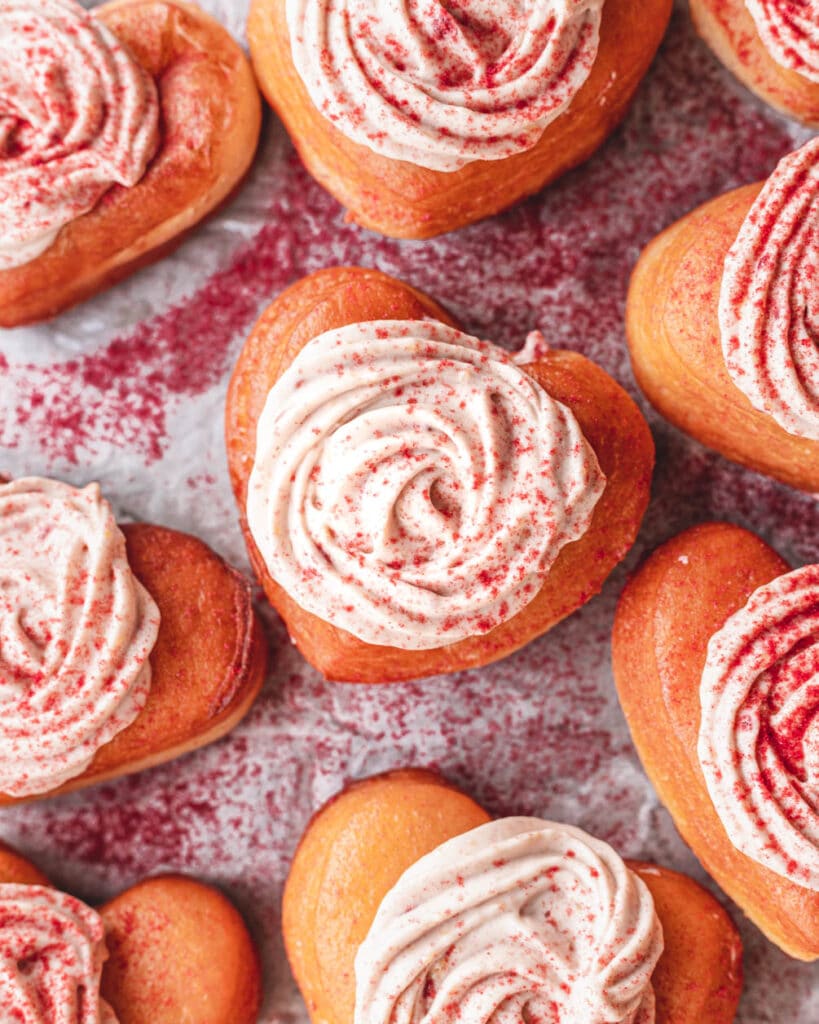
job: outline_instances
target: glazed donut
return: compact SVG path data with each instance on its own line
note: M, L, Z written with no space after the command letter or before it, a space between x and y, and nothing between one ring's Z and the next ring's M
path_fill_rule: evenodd
M224 28L191 3L180 0L112 0L87 15L75 0L49 0L46 12L31 0L4 0L0 7L0 35L16 50L13 61L0 62L0 88L14 103L0 115L0 326L13 327L50 318L167 253L192 228L234 192L253 160L260 130L261 104L252 72L243 53ZM34 28L39 32L39 48L21 61L19 51ZM64 90L72 89L70 112L78 102L79 116L67 119ZM43 111L36 130L27 126L31 108ZM107 90L123 103L98 103ZM48 82L62 82L61 90L49 91ZM100 67L97 79L89 81L90 68ZM40 203L45 180L49 200ZM75 42L83 31L90 41ZM48 72L56 62L60 75ZM19 264L21 250L30 258ZM56 125L60 144L53 140Z
M772 106L812 127L819 126L819 9L813 0L800 5L777 0L690 0L691 14L698 32L722 63L747 87Z
M711 523L690 529L657 549L628 583L618 605L613 636L613 668L621 703L643 765L681 833L708 872L763 932L787 953L802 960L819 959L819 778L817 748L819 650L816 641L819 614L819 572L815 565L795 572L755 534L727 523Z
M202 1024L255 1024L261 1000L261 969L258 954L243 919L229 901L216 889L184 876L166 875L139 882L97 910L50 886L48 879L30 862L0 843L0 1013L5 1021L58 1021L62 1024L177 1024L184 1019Z
M494 822L474 801L433 773L408 768L353 783L317 812L307 827L293 861L283 900L283 927L286 951L312 1020L326 1024L365 1024L434 1020L456 1007L464 1019L490 1024L537 1016L546 1006L554 1019L601 1020L630 1024L731 1024L741 989L741 942L729 917L712 896L686 876L655 865L622 861L611 847L570 826L529 818L509 818Z
M366 3L362 0L253 0L248 26L251 55L262 90L281 117L309 172L348 209L351 220L388 236L425 239L492 215L533 193L588 158L620 123L660 44L671 14L671 0L652 0L637 6L628 0L574 0L525 5L509 0L495 6L472 2L453 8L436 0L413 0L412 4Z
M523 646L590 599L633 544L648 498L653 462L652 436L636 406L607 374L575 352L549 351L523 369L494 346L462 334L439 304L408 286L375 271L352 268L324 270L290 287L262 316L239 358L227 396L226 431L230 472L250 556L259 578L304 656L331 680L378 682L410 679L487 664ZM378 574L390 580L390 588L372 588ZM356 520L371 512L366 527ZM360 412L354 421L344 409Z
M810 492L819 492L819 323L815 289L816 247L819 236L819 147L814 140L784 159L766 183L746 186L705 203L654 239L641 255L630 284L626 319L627 335L635 377L647 397L667 419L698 440L736 462Z
M96 484L82 489L37 477L0 483L0 619L4 640L0 657L0 697L4 710L0 727L0 803L48 796L148 768L220 738L244 716L261 688L267 661L267 646L252 606L249 583L199 540L176 531L148 524L117 525Z

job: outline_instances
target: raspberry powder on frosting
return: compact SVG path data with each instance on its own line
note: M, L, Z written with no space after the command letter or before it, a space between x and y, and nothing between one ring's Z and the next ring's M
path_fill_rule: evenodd
M753 18L760 36L769 52L780 65L798 73L812 81L819 82L819 0L746 0L746 5Z
M83 773L99 748L132 723L147 702L151 679L149 656L157 639L160 615L157 607L128 564L124 538L96 484L81 490L56 481L38 478L22 478L0 486L0 792L17 797L47 792Z
M154 80L106 27L73 0L0 0L0 271L30 262L52 245L62 227L91 210L114 184L132 187L142 178L159 142L159 102Z
M819 139L815 139L782 160L759 194L726 259L719 303L719 317L723 353L731 379L757 409L770 415L784 430L793 435L819 442Z
M430 649L486 633L515 615L538 594L542 581L563 548L586 533L606 481L572 411L554 400L500 348L432 321L374 321L327 332L307 344L270 392L258 424L256 456L249 484L247 515L254 540L272 576L304 609L370 643L409 649Z
M701 686L701 720L698 749L700 761L712 801L734 846L769 869L803 887L819 892L819 565L811 565L785 575L760 588L711 640Z
M508 818L492 822L449 840L411 866L385 897L356 958L356 1024L519 1024L523 1021L581 1024L655 1024L655 998L650 978L664 947L662 931L648 888L606 844L573 827L532 818Z
M346 136L384 156L440 171L453 171L473 161L502 159L533 147L547 126L567 109L589 75L597 55L603 0L372 0L287 0L286 10L294 62L315 106Z
M0 1021L7 1024L118 1024L112 1008L100 997L100 980L103 965L108 956L103 920L95 911L71 896L46 887L0 883Z

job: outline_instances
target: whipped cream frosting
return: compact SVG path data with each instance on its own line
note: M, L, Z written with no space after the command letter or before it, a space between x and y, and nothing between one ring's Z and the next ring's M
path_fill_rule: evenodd
M746 5L752 16L759 34L771 56L783 67L795 71L814 82L819 82L819 0L746 0Z
M353 325L325 333L308 343L271 390L258 424L256 454L248 490L247 519L255 542L270 574L302 608L370 643L409 649L430 649L487 632L513 616L532 600L562 548L585 533L606 482L572 412L555 401L500 348L433 321L381 321Z
M453 171L473 161L502 159L533 147L547 126L566 110L586 80L597 56L603 0L331 0L287 0L286 11L294 63L315 106L348 138L384 156L440 171Z
M18 797L47 792L82 773L99 749L134 720L147 702L151 678L149 656L157 637L160 616L156 605L129 568L123 535L116 525L112 511L95 484L80 490L52 479L24 478L0 485L0 792Z
M731 379L757 409L768 414L791 435L819 441L819 139L815 139L782 160L753 205L726 259L719 303L719 318L723 353Z
M522 1020L579 1024L654 1024L656 1003L650 978L663 949L662 931L648 888L608 845L575 828L534 818L510 818L488 823L441 845L409 868L383 900L355 962L356 988L355 1024L519 1024Z
M32 261L52 245L62 227L93 208L113 185L134 186L142 177L158 145L159 100L153 80L109 30L73 0L0 0L0 271Z
M742 610L735 614L711 640L700 690L701 718L698 747L699 758L711 798L732 844L752 859L802 887L819 892L819 565L811 565L783 576L757 590Z
M101 969L107 957L103 920L94 910L70 896L46 887L0 883L0 1020L8 1024L118 1024L113 1010L100 996Z

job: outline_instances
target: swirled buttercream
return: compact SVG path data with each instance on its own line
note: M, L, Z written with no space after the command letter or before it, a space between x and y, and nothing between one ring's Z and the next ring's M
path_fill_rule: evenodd
M8 1024L118 1024L113 1011L100 995L100 977L107 954L103 921L95 911L72 897L46 887L0 883L0 1019Z
M16 797L47 792L85 771L98 749L133 721L147 702L151 679L149 659L159 628L159 611L128 565L124 538L96 484L80 490L53 480L25 477L0 486L0 791Z
M606 482L572 412L555 401L502 350L434 321L382 321L358 324L325 333L307 344L270 392L258 424L255 460L249 483L246 518L269 573L301 607L369 643L427 650L490 631L529 604L561 549L584 533Z
M586 80L597 55L603 0L409 0L287 0L286 10L294 62L315 106L346 136L386 157L441 171L453 171L473 161L501 159L530 148L539 140L546 126L566 110Z
M134 186L141 178L158 145L159 102L153 80L108 29L73 0L0 0L0 271L31 261L52 245L62 227L93 208L113 185Z
M719 318L724 357L731 379L757 409L766 413L792 435L819 441L819 142L816 138L783 160L760 193L726 259L720 297Z
M752 16L759 34L771 56L783 67L797 72L814 82L819 82L819 2L815 0L746 0L746 5Z
M663 949L662 930L648 889L609 846L578 829L533 818L510 818L488 823L445 843L410 867L386 896L356 957L356 1024L518 1024L522 1021L563 1021L580 1024L654 1024L656 1003L650 978Z
M781 577L757 590L743 609L731 617L710 643L700 691L701 711L698 752L709 793L730 840L740 851L778 874L806 888L819 892L819 565L811 565Z

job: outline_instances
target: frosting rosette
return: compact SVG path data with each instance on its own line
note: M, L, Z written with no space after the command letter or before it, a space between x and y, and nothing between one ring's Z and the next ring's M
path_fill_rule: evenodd
M0 0L0 270L30 262L52 245L62 227L93 208L113 185L134 186L142 177L158 145L159 100L153 80L109 30L73 0Z
M783 67L797 72L814 82L819 82L819 2L815 0L746 0L746 5L752 16L760 36L770 54Z
M287 0L286 11L294 63L315 106L346 136L386 157L441 171L453 171L475 160L499 160L533 147L548 124L566 110L586 80L597 55L603 0L318 0Z
M441 845L409 868L383 900L355 960L356 988L355 1024L445 1024L457 1020L473 1024L518 1024L522 1021L569 1021L578 1024L654 1024L656 1003L650 978L663 949L662 931L648 888L608 845L575 828L534 818L509 818L488 823Z
M433 321L380 321L346 326L309 341L271 390L258 424L255 460L249 483L247 519L254 540L271 576L302 608L370 643L414 650L431 649L488 632L530 603L562 548L585 533L606 482L572 412L555 401L501 349Z
M96 912L75 898L47 887L0 883L0 1019L11 1024L118 1024L113 1011L100 995L100 981L103 964L108 957L103 920Z
M756 199L726 259L720 297L719 314L723 353L731 379L757 409L768 414L789 434L819 441L819 213L819 138L783 159Z
M0 792L19 797L50 791L85 771L98 749L133 722L147 701L151 678L149 656L158 635L160 613L148 593L134 576L127 561L124 538L96 484L80 490L59 482L37 478L24 478L0 485Z
M811 565L783 576L757 590L742 610L735 614L711 640L700 691L701 713L698 754L711 799L733 845L757 862L800 886L819 892L819 565Z

